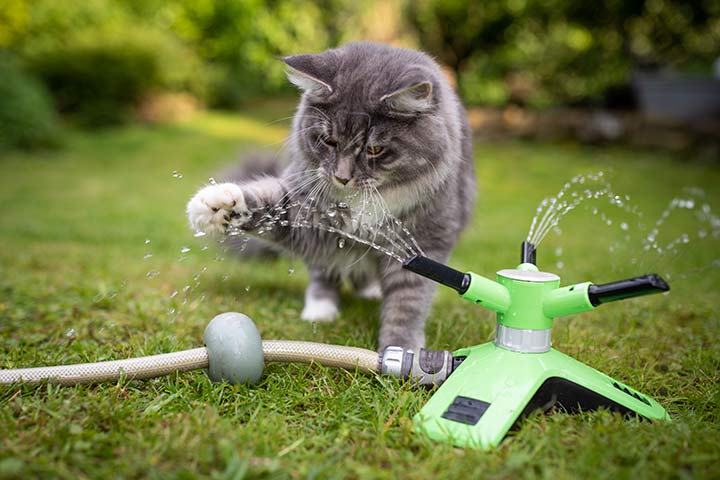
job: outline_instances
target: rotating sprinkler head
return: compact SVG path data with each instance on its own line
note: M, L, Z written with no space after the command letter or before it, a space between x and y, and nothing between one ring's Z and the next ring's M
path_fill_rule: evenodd
M535 245L523 241L521 252L521 264L515 269L500 270L492 280L472 272L462 272L421 256L412 257L403 264L404 268L456 290L462 298L497 312L497 327L494 341L454 351L454 363L458 366L415 418L416 428L434 439L459 446L487 448L497 445L520 416L537 408L558 405L569 411L582 411L605 408L621 413L654 419L668 419L665 410L656 402L609 377L551 348L551 326L555 317L595 310L601 304L670 290L668 284L658 275L654 274L598 285L586 282L560 287L560 276L537 270Z

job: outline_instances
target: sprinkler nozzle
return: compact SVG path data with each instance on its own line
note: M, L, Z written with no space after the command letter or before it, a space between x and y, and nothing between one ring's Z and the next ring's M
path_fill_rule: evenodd
M460 294L464 294L469 287L471 279L468 274L456 270L443 264L420 255L416 255L406 260L403 264L404 268L434 281L454 289Z
M523 241L521 247L521 263L528 263L536 265L536 245L528 241Z
M647 275L623 280L600 285L591 285L588 289L588 296L593 306L639 296L669 291L670 287L660 275L654 274Z

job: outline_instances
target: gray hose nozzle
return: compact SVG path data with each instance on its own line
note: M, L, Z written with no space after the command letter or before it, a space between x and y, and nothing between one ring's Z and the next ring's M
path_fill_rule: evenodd
M418 354L411 350L396 346L390 346L385 349L381 357L380 373L406 379L411 379L422 385L434 385L438 386L444 382L453 371L453 358L452 353L446 350L432 350L421 348Z

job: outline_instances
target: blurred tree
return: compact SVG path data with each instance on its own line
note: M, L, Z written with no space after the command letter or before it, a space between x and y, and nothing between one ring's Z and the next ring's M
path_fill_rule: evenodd
M515 13L511 2L495 1L486 1L480 2L461 0L417 0L408 3L406 9L408 20L416 31L421 45L439 59L441 63L451 68L458 77L470 58L482 51L486 54L490 54L497 47L504 43L506 30L515 22Z
M22 18L23 22L15 22L12 36L8 36L7 47L21 58L25 69L43 81L53 95L56 107L61 112L74 114L83 124L94 125L113 123L132 118L132 110L145 98L155 92L164 90L189 92L202 98L206 90L206 74L199 59L174 33L155 27L147 17L142 21L124 3L114 0L89 0L82 2L63 3L52 0L4 0L14 13L6 9L3 18Z
M300 51L318 51L328 47L329 39L323 17L335 8L340 8L345 1L328 1L328 11L324 12L313 2L298 0L275 0L267 2L259 0L179 0L165 4L159 15L181 38L196 49L204 60L213 66L215 75L215 93L214 104L218 106L234 107L249 97L286 88L284 77L284 66L276 57Z
M15 60L5 53L0 52L0 111L0 153L7 149L20 148L50 147L59 144L60 135L50 97L42 84L22 71Z
M406 2L407 18L415 30L421 46L455 71L462 94L471 102L492 104L516 103L538 105L586 103L600 100L607 90L627 82L633 69L652 67L669 67L687 69L707 69L720 52L720 3L715 0L609 0L605 2L582 3L569 0L486 0L482 2L467 0L418 0Z

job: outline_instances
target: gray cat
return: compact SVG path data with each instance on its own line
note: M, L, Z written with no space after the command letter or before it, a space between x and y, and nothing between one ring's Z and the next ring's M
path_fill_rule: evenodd
M188 202L187 211L192 228L209 233L237 234L239 229L275 243L304 258L311 274L301 318L310 321L331 321L338 315L340 283L346 279L360 296L382 298L379 350L391 345L417 349L425 345L424 326L435 290L435 284L402 268L400 260L418 252L439 261L446 261L471 213L477 191L471 149L471 136L463 107L433 59L420 52L361 41L317 54L296 55L284 58L290 81L303 90L288 143L289 164L279 176L265 176L244 182L213 184L202 189ZM372 249L352 239L369 239L383 248ZM337 234L344 231L350 238Z

